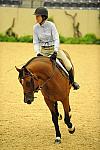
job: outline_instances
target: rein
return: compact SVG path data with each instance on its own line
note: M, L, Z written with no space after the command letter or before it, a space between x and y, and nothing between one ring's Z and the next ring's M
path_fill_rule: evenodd
M49 78L39 87L39 91L40 90L46 85L44 84L48 84L46 83L51 80L53 77L55 73L55 68L56 64L57 63L53 62L54 66L53 64L53 72Z

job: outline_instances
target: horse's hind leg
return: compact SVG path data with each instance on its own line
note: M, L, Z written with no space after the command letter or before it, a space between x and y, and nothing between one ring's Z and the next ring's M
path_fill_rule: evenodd
M75 128L73 124L71 123L69 113L68 115L65 111L65 116L64 120L65 124L69 127L68 128L69 133L73 134L75 132Z
M72 133L70 134L74 133L75 129L74 125L71 123L69 112L70 112L69 108L70 110L69 103L69 96L67 99L62 102L64 109L65 116L64 119L65 124L68 126L68 129L69 133Z
M71 120L72 115L71 112L71 108L69 104L69 116Z
M71 112L71 108L69 104L69 112Z
M59 112L58 109L58 105L57 100L54 104L56 114L57 114L59 120L62 120L62 116ZM71 119L72 114L71 116L71 109L69 104L69 116Z
M59 128L58 122L58 118L57 113L54 106L54 103L47 99L45 99L45 101L50 110L50 111L52 115L52 120L53 122L55 127L56 135L55 143L59 144L60 142L61 144L61 134Z
M58 109L58 105L57 100L54 105L56 114L57 114L59 120L62 120L62 116L59 112Z

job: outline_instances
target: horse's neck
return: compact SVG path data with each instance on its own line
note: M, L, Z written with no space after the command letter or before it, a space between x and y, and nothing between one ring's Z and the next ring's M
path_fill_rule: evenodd
M50 77L53 71L52 64L51 66L50 62L46 61L48 62L37 61L33 63L31 63L28 67L28 68L32 73L37 75L38 78L45 81L46 80Z

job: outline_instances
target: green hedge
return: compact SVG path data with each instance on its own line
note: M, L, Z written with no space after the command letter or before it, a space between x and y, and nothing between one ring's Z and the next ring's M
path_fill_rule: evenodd
M60 35L60 42L66 44L100 44L100 39L97 39L95 35L93 34L86 34L85 36L77 38L71 37L66 38Z
M67 38L61 35L60 36L60 43L69 44L100 44L100 39L97 39L95 35L93 34L87 34L84 36L79 38L69 37ZM33 36L32 35L22 36L17 38L13 37L5 36L7 35L0 34L0 42L23 42L32 43L33 41Z
M19 37L17 41L20 42L32 43L33 41L33 36L29 35L25 36L23 36Z
M10 38L9 36L0 34L0 42L16 42L18 40L16 38L12 36Z

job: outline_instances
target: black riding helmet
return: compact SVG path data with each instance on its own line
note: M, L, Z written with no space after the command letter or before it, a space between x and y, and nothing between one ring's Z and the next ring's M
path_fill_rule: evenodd
M42 7L39 7L35 10L34 15L35 15L39 16L37 15L45 16L47 20L48 16L48 10L46 8Z

